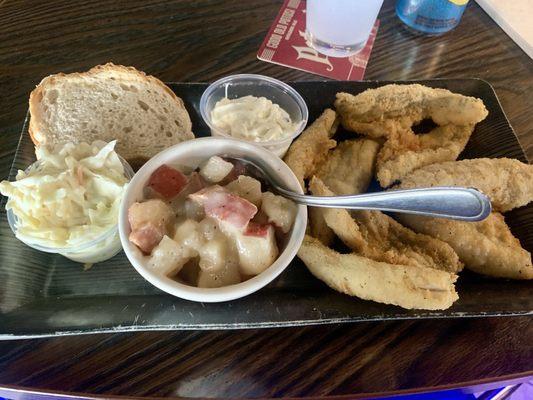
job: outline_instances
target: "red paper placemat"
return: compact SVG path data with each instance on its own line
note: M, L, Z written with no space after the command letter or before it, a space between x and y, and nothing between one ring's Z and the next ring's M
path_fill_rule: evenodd
M376 21L366 45L358 54L345 58L328 57L319 53L307 44L305 38L305 24L306 18L305 14L306 4L305 0L285 0L265 39L259 49L257 57L261 60L297 69L338 80L359 80L363 79L367 63L370 56L379 25L379 20Z

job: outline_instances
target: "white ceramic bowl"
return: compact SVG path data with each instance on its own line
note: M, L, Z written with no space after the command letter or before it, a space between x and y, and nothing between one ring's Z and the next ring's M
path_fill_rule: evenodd
M305 206L299 205L294 225L290 232L287 244L275 262L268 268L260 274L244 282L220 288L199 288L180 283L170 278L157 274L146 265L147 259L134 244L129 241L130 228L127 217L128 208L135 202L143 200L143 190L151 174L162 164L178 165L195 168L204 160L214 155L227 155L247 158L265 167L290 189L302 194L301 188L294 174L284 162L272 153L257 145L233 139L211 137L195 139L178 144L163 151L148 161L135 175L129 184L123 198L119 214L119 232L122 245L129 260L138 272L148 281L165 292L184 299L202 302L218 302L231 300L243 297L260 289L276 278L289 264L296 254L304 237L307 221L307 210Z
M249 95L266 98L277 104L288 113L292 121L296 124L295 129L290 136L278 140L253 142L273 152L281 158L284 156L293 140L301 133L307 124L308 116L308 109L306 103L298 92L288 84L270 77L256 74L239 74L225 77L214 82L203 92L200 102L200 112L205 122L210 128L212 136L225 137L232 137L229 133L222 131L214 125L211 119L211 112L218 101L224 98L234 99Z

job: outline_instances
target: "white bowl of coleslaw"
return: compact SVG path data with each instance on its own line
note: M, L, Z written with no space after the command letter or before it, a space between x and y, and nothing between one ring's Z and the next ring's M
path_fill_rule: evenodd
M207 159L213 156L225 155L244 158L254 161L266 168L291 190L302 193L298 180L288 166L277 156L261 147L254 144L227 138L201 138L183 142L165 150L148 161L135 175L128 186L123 198L119 214L119 230L121 242L126 255L134 267L145 279L158 288L165 292L184 299L201 302L221 302L240 298L250 294L266 286L285 270L296 254L304 237L307 223L307 208L301 205L297 206L296 216L291 229L288 234L284 248L280 249L277 259L267 268L256 276L239 283L216 288L203 288L189 285L156 272L149 265L149 259L135 244L130 241L131 226L128 220L128 211L131 205L144 199L144 190L152 174L163 165L177 165L194 169Z

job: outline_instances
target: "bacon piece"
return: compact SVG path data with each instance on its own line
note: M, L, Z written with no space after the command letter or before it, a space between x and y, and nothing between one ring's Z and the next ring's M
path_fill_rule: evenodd
M163 230L159 227L152 223L148 222L130 233L129 240L141 249L144 253L149 254L159 243L163 237Z
M174 168L170 167L167 165L163 164L153 172L149 179L147 186L151 188L167 199L171 199L180 193L181 191L186 185L188 181L187 177L182 173Z
M245 230L244 233L245 236L264 237L266 237L269 232L270 227L272 226L269 224L262 224L251 221L250 221Z
M229 224L237 228L244 228L257 212L257 207L250 202L240 197L217 185L200 190L199 192L189 195L190 198L203 205L206 215L215 219Z

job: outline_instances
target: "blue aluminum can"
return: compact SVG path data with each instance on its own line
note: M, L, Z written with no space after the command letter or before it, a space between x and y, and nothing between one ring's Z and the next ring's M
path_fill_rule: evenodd
M468 0L398 0L396 6L396 12L398 16L408 27L428 35L439 35L448 32L457 26L462 16L467 4Z

